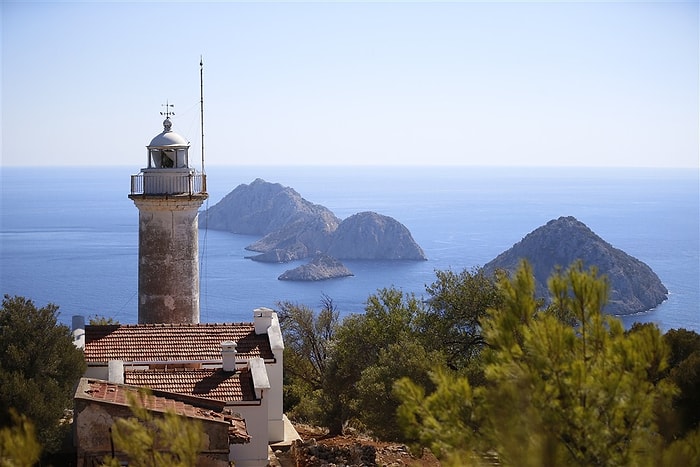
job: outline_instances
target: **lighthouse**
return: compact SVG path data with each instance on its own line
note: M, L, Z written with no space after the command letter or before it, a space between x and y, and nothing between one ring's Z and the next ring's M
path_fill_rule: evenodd
M171 105L166 103L162 132L154 137L147 147L147 165L136 175L131 175L131 192L128 197L133 200L139 212L138 297L138 323L199 323L200 312L199 303L198 210L208 195L206 191L206 176L189 166L189 144L187 140L172 130Z

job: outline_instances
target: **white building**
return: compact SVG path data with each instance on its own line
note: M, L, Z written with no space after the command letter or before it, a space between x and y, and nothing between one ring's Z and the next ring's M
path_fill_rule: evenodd
M267 465L268 444L285 441L285 428L290 431L289 423L283 413L283 343L276 313L266 308L254 309L254 321L250 323L208 324L153 324L86 326L84 336L84 352L87 365L85 377L219 401L223 401L230 410L241 415L245 419L251 442L244 445L232 445L231 457L239 465Z

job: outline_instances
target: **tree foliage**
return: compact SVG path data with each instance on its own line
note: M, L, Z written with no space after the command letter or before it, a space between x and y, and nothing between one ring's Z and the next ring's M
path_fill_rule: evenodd
M285 369L294 377L307 382L312 387L317 388L321 386L328 359L329 347L338 326L338 312L332 300L326 296L322 296L322 310L317 314L309 307L288 302L279 303L279 316L281 328L287 342L285 358L286 364Z
M323 392L329 359L330 348L338 326L338 311L330 297L323 295L321 303L323 308L317 313L307 306L286 302L280 303L278 312L281 327L285 340L284 360L285 400L285 409L297 419L318 423L325 418L327 400Z
M392 387L395 374L410 376L420 380L428 380L426 362L443 361L438 357L430 358L416 337L416 321L423 311L422 304L415 296L406 296L399 289L381 289L368 298L365 314L348 315L339 325L338 313L331 299L323 296L321 312L316 313L308 307L287 303L280 303L280 322L285 340L285 392L295 401L290 413L295 417L326 426L332 434L340 434L347 422L351 421L389 437L398 435L397 430L388 430L386 420L392 418L399 402L392 396Z
M34 425L28 420L26 416L20 416L13 409L11 412L12 425L0 428L0 466L9 467L29 467L35 465L39 459L41 452L41 446L37 440Z
M396 341L381 349L375 362L364 369L355 385L356 394L351 402L352 413L363 426L377 436L385 440L402 440L403 436L400 427L394 421L400 401L393 392L394 383L405 376L425 388L435 388L429 375L435 367L441 367L446 364L442 354L426 350L416 339L407 336L403 336Z
M438 272L436 282L426 287L429 298L424 300L395 288L384 288L369 296L363 314L348 315L340 324L331 299L324 296L321 311L317 314L308 307L287 303L280 304L280 320L285 340L285 403L293 416L328 427L332 434L340 434L349 421L385 439L396 439L403 436L394 421L399 402L393 392L393 383L401 377L409 377L429 390L435 387L428 373L436 367L447 364L452 368L464 371L478 366L476 360L483 346L479 321L488 307L497 304L499 295L494 283L479 271L458 273Z
M119 321L111 317L107 317L95 314L89 318L88 324L97 326L102 325L116 325L120 324Z
M7 426L11 423L10 413L12 409L25 416L36 427L39 438L48 452L57 451L69 425L59 423L66 409L72 407L72 388L86 369L82 352L74 346L69 328L57 323L58 306L51 304L38 309L32 301L22 297L5 295L0 313L0 382L0 425Z
M669 367L667 374L669 379L680 389L672 401L673 412L672 416L673 424L666 436L670 438L682 437L690 431L700 429L700 334L685 329L669 330L663 337L670 348Z
M671 397L671 386L662 383L656 384L651 376L665 370L667 352L658 329L652 328L634 335L626 335L620 321L601 313L607 298L608 286L605 278L598 277L595 269L585 271L580 261L564 272L558 272L548 282L555 309L564 310L558 317L548 313L529 314L516 328L523 339L516 346L509 341L513 331L503 324L513 322L514 306L493 311L484 327L484 334L491 347L486 373L490 384L486 393L488 405L500 414L493 419L501 423L490 428L495 435L492 440L505 460L515 463L522 452L511 442L516 439L530 446L534 459L582 465L629 465L635 463L635 456L653 446L654 407L657 400ZM500 286L507 291L507 303L520 305L533 311L534 286L520 287L532 274L526 263L518 273L514 282L503 281ZM561 321L561 316L574 316L577 326L572 327ZM512 403L511 411L503 411L503 400ZM535 444L527 441L534 439L529 433L538 433L540 440Z
M501 296L492 277L487 277L480 268L471 271L465 270L459 273L449 270L436 272L436 281L425 287L429 297L427 301L428 306L419 324L419 328L422 340L428 348L444 352L449 367L454 370L467 368L477 359L484 345L480 322L486 315L488 309L499 306Z
M658 376L666 370L668 350L657 327L648 327L636 333L625 333L620 321L601 313L607 297L607 282L595 269L585 270L579 261L565 271L557 271L549 283L553 306L543 309L534 298L534 280L528 264L524 263L512 279L502 278L498 284L504 300L501 306L493 309L483 321L483 333L488 347L485 352L487 385L473 389L465 377L436 373L437 390L426 396L420 387L405 378L395 386L403 404L400 409L400 420L410 436L435 450L442 459L480 462L494 451L503 465L651 465L662 461L655 425L655 409L668 401L674 393L673 385ZM573 317L577 325L573 328L569 322Z
M467 378L450 371L446 368L438 368L430 374L435 388L429 395L422 385L414 383L410 378L403 378L395 383L394 392L401 403L397 411L397 421L399 426L403 428L407 440L420 447L427 447L447 464L462 465L470 465L477 457L476 449L480 414L476 407L477 401L474 396L474 392Z
M412 374L422 371L418 368L426 365L414 357L418 355L425 356L425 351L419 346L416 331L416 323L423 310L421 301L412 294L408 295L395 288L383 288L368 298L364 314L349 315L339 328L332 349L332 356L327 375L325 391L332 398L334 409L334 432L339 430L346 421L353 420L369 429L379 436L392 438L395 434L385 421L393 416L399 401L393 399L391 391L393 380L385 367L388 363L398 374ZM389 381L381 381L381 375L389 377ZM389 361L398 356L403 357L395 361ZM409 347L414 355L406 351Z
M134 417L117 419L112 430L112 434L116 451L126 454L130 466L139 467L158 467L162 466L185 467L196 465L198 455L204 441L204 436L199 423L168 411L162 416L157 416L145 408L145 398L150 397L149 390L141 388L137 394L128 393L129 404ZM117 467L121 465L119 459L115 457L107 456L104 460L106 466Z

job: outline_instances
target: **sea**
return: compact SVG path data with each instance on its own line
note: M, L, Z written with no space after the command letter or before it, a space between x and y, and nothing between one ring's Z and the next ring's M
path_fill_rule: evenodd
M651 311L620 317L627 328L636 322L654 322L664 331L681 328L700 331L700 183L698 169L604 168L325 166L320 167L282 166L212 166L206 168L209 197L204 207L211 207L237 186L250 183L257 178L291 187L309 201L327 207L342 219L362 211L372 211L392 217L406 226L428 257L428 261L343 261L355 276L318 282L290 282L277 280L278 275L302 263L271 264L252 262L245 247L258 238L207 229L206 216L200 216L200 302L202 322L249 322L256 307L278 308L280 302L291 302L318 310L324 296L331 299L342 316L363 312L367 298L382 288L394 287L419 298L427 296L425 287L435 281L435 270L469 271L490 261L535 229L560 216L574 216L609 243L651 266L670 292L667 300ZM132 167L3 167L1 171L0 254L0 292L32 299L38 307L51 303L59 305L59 321L70 326L72 315L110 317L122 323L137 323L138 211L129 197L130 176L140 170Z

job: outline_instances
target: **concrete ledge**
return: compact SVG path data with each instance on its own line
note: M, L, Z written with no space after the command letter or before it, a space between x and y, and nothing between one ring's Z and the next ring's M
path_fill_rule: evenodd
M283 415L284 429L284 438L282 441L270 444L270 448L274 451L276 450L280 450L284 451L289 449L292 443L296 440L300 440L301 438L290 421L289 420L286 415Z

